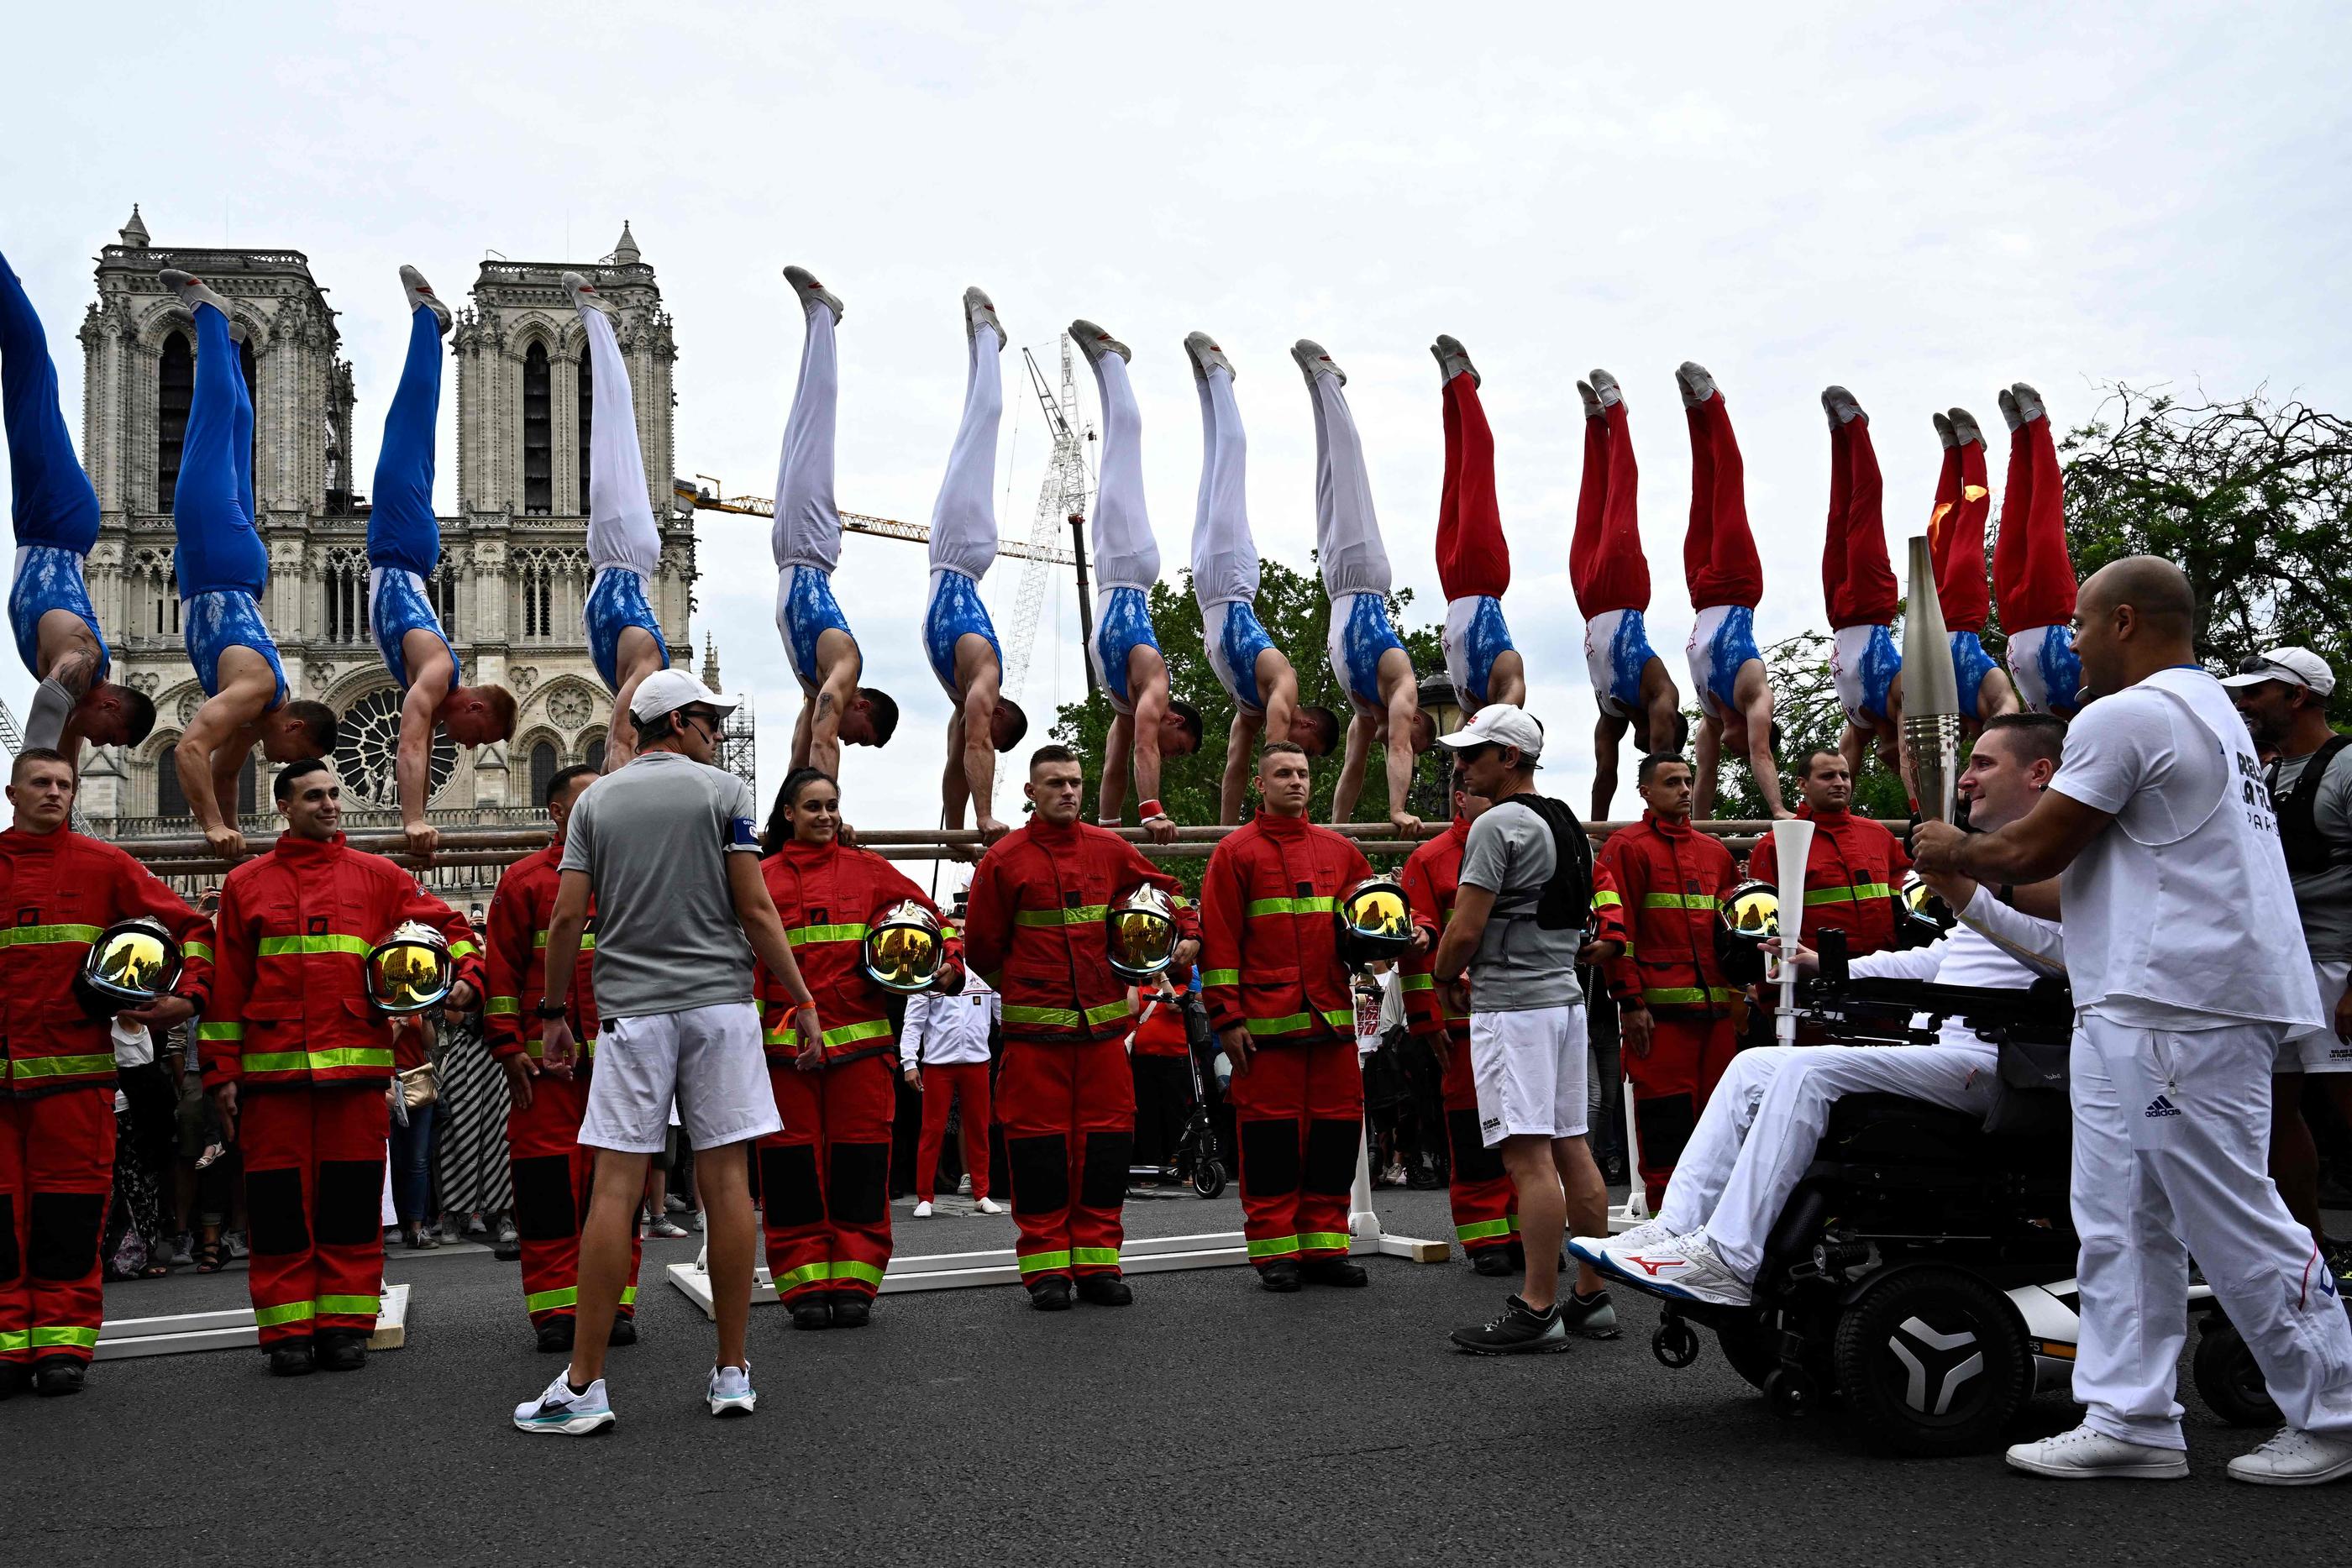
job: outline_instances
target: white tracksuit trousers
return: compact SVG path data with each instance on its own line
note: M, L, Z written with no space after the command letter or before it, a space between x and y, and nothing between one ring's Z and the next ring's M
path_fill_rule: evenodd
M1104 421L1097 498L1091 525L1097 589L1103 591L1124 586L1148 590L1159 580L1161 560L1147 512L1140 457L1140 413L1123 358L1107 351L1093 364Z
M2183 1033L2149 1030L2088 1015L2078 1019L2070 1062L2074 1124L2072 1205L2080 1239L2081 1336L2073 1388L2093 1428L2127 1442L2183 1448L2176 1368L2185 1338L2189 1260L2192 1255L2254 1357L2289 1427L2341 1436L2352 1432L2352 1322L2307 1230L2294 1220L2266 1174L2273 1059L2285 1026L2258 1022Z
M1202 462L1191 551L1194 594L1204 612L1215 604L1234 601L1254 603L1260 585L1261 563L1247 515L1245 492L1246 437L1234 396L1231 373L1219 366L1196 381L1202 413Z
M823 304L812 300L806 315L806 331L797 385L783 434L776 487L772 539L773 560L780 571L794 565L811 565L831 572L839 559L842 528L835 495L838 367L834 313Z
M593 404L590 446L587 548L593 574L613 566L626 566L650 580L658 571L660 543L640 449L630 381L609 315L584 302L580 307L592 369Z
M967 394L961 419L932 514L929 557L931 568L954 570L977 581L983 579L997 555L998 538L992 487L1003 399L1000 357L1002 343L993 329L982 325L971 333Z

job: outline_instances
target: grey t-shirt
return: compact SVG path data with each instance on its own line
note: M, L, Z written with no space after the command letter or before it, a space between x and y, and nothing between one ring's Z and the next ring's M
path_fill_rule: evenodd
M2352 864L2336 864L2306 876L2294 876L2293 884L2307 945L2315 962L2352 961ZM2338 751L2319 783L2314 802L2314 824L2324 841L2335 845L2352 843L2352 747ZM2279 761L2277 787L2284 793L2297 785L2311 756Z
M752 956L734 908L728 880L727 855L759 852L754 803L750 786L739 777L671 751L650 751L594 783L580 796L569 819L561 869L590 875L597 910L593 987L598 1012L608 1019L656 1015L752 999Z
M1550 826L1536 811L1520 805L1497 804L1478 816L1468 831L1458 882L1496 894L1495 908L1468 968L1473 1012L1515 1011L1578 1004L1584 998L1575 973L1582 925L1558 931L1542 930L1536 918L1542 889L1552 874L1557 856Z

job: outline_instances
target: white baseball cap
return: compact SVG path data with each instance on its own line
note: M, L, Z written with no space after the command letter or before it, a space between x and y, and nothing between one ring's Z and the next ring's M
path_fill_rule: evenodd
M2221 682L2226 687L2246 687L2272 681L2305 687L2322 697L2332 694L2336 680L2327 661L2315 652L2299 646L2285 646L2267 651L2243 663L2239 673Z
M638 686L630 704L631 716L641 726L685 706L699 704L715 709L723 716L740 706L738 699L714 692L693 674L678 668L659 670L645 678Z
M1437 737L1440 744L1457 750L1486 745L1517 748L1526 761L1535 762L1543 748L1544 730L1539 722L1515 705L1491 704L1480 708L1475 716L1458 731Z

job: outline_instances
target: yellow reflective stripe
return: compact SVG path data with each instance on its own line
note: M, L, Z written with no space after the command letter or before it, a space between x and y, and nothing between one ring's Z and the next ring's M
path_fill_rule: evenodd
M883 1019L843 1026L824 1030L823 1034L823 1043L828 1049L890 1034L890 1026L887 1019Z
M1087 1009L1083 1014L1075 1009L1008 1004L1003 1009L1003 1021L1007 1023L1026 1023L1055 1027L1077 1028L1127 1016L1129 1004L1123 999Z
M315 1303L308 1300L263 1308L256 1308L255 1314L257 1328L267 1328L294 1322L309 1322L316 1316Z
M1120 1262L1120 1253L1118 1248L1091 1248L1078 1247L1072 1249L1072 1260L1075 1265L1084 1267L1118 1267Z
M1720 901L1716 895L1700 894L1688 894L1671 893L1650 893L1643 895L1643 907L1646 909L1693 909L1712 911L1719 906Z
M1493 1220L1455 1226L1457 1239L1465 1242L1509 1236L1512 1228L1509 1218L1506 1218Z
M115 1056L110 1051L99 1054L16 1058L10 1064L12 1077L17 1080L62 1077L80 1074L110 1073L116 1069Z
M65 1347L91 1348L98 1343L99 1331L96 1327L74 1325L35 1325L30 1329L28 1348L37 1351L44 1349Z
M316 1300L317 1311L321 1315L341 1315L375 1317L381 1313L381 1298L376 1295L322 1295Z
M1128 1016L1129 1009L1125 998L1099 1005L1087 1009L1085 1014L1086 1023L1092 1025Z
M1736 995L1735 991L1721 988L1643 988L1641 998L1646 1005L1696 1005L1712 1002L1729 1002Z
M470 940L460 938L448 943L447 947L448 954L454 959L471 956L479 951L478 946Z
M0 1331L0 1353L26 1351L29 1346L29 1330Z
M1297 1239L1302 1250L1334 1250L1346 1251L1350 1246L1350 1237L1345 1232L1304 1232Z
M1244 917L1276 915L1298 915L1333 912L1337 900L1328 896L1314 897L1270 898L1252 901L1245 905Z
M1017 1260L1020 1270L1024 1278L1034 1273L1069 1268L1072 1255L1066 1250L1055 1250L1019 1256Z
M1885 883L1865 883L1852 885L1807 890L1803 897L1803 904L1808 907L1836 903L1856 903L1868 899L1891 898L1894 890Z
M864 1262L836 1260L832 1263L831 1277L836 1280L854 1280L878 1287L883 1278L883 1270Z
M208 944L199 941L191 940L182 944L184 956L189 958L201 958L207 962L212 962L215 957L214 948Z
M772 1283L774 1289L781 1292L811 1283L824 1281L830 1277L830 1266L825 1261L818 1261L772 1278Z
M1436 988L1433 975L1426 973L1410 974L1402 976L1402 988L1407 991L1428 991Z
M784 1023L764 1030L762 1035L763 1045L779 1046L790 1044L795 1032L788 1016Z
M869 928L866 925L831 924L808 925L789 929L786 934L789 945L794 947L811 944L842 941L862 941L867 936Z
M575 1307L577 1301L576 1286L526 1294L526 1308L529 1312L537 1312L561 1307Z
M534 932L533 945L534 950L542 950L548 946L550 932L545 929ZM595 936L593 932L583 932L580 943L580 948L583 951L593 951L595 947Z
M1239 985L1239 969L1210 969L1202 971L1202 983L1204 988Z
M1108 913L1108 905L1089 905L1071 908L1016 911L1013 923L1024 926L1057 926L1095 923L1102 921Z
M637 1288L634 1283L624 1288L618 1304L622 1306L634 1306L637 1299Z
M544 1061L545 1045L542 1038L530 1037L523 1041L525 1053L534 1060ZM583 1037L576 1037L576 1043L586 1058L591 1061L594 1059L596 1037L592 1033Z
M1594 892L1591 900L1591 906L1597 908L1622 907L1622 900L1621 895L1617 891L1605 889Z
M257 946L258 956L300 956L313 954L343 953L364 957L373 946L359 936L336 934L322 935L263 937Z
M486 1016L514 1016L520 1013L520 998L513 996L493 996L488 999L485 1009Z
M249 1073L332 1070L353 1067L379 1067L390 1070L395 1063L394 1052L391 1048L349 1047L316 1051L295 1051L283 1052L247 1053L241 1059L243 1071Z
M1303 1030L1318 1018L1336 1029L1353 1029L1354 1015L1351 1009L1297 1013L1269 1019L1248 1019L1244 1020L1246 1029L1254 1035L1280 1034Z
M199 1040L241 1040L244 1035L244 1026L241 1022L230 1021L205 1021L199 1025L198 1035Z
M307 1069L308 1060L305 1052L297 1051L289 1052L267 1053L247 1053L241 1057L241 1070L247 1073L257 1073L299 1071Z
M1296 1235L1246 1240L1247 1256L1253 1260L1269 1257L1294 1255L1300 1249L1300 1239Z
M92 925L59 924L20 926L0 930L0 948L21 946L74 943L93 944L103 933L103 928Z

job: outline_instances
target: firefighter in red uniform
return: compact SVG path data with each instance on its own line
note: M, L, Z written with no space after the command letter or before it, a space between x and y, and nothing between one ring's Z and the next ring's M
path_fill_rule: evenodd
M360 1368L379 1312L383 1272L381 1206L394 1052L393 1032L368 998L364 979L368 954L408 921L421 922L442 934L455 976L446 1006L461 1012L476 1005L482 966L469 924L386 858L349 849L340 831L340 779L322 758L291 764L276 777L274 797L289 825L271 852L234 868L222 886L215 990L200 1031L205 1082L243 1156L251 1246L250 1290L260 1341L276 1375Z
M824 1026L821 1047L795 1041L791 1024L793 998L762 966L757 976L772 1092L783 1126L758 1143L766 1254L774 1287L798 1330L865 1326L892 1251L888 1179L897 1087L897 1041L888 1016L889 994L866 974L863 964L869 926L908 900L942 921L942 952L937 988L951 993L961 988L961 950L932 900L878 854L839 843L840 796L837 782L816 768L802 768L786 778L770 822L761 874Z
M978 866L968 900L965 959L1002 995L1004 1051L996 1092L999 1121L1005 1129L1022 1276L1035 1307L1048 1311L1067 1309L1073 1291L1096 1305L1126 1305L1133 1297L1120 1275L1121 1214L1133 1139L1133 1086L1122 1042L1130 1024L1126 982L1110 967L1105 923L1111 907L1148 884L1176 904L1175 964L1191 964L1198 956L1199 915L1181 901L1181 887L1118 834L1078 821L1084 779L1077 756L1062 746L1046 746L1032 755L1024 793L1035 808L1029 823L997 841Z
M592 986L593 934L585 936L568 995L550 1002L544 994L544 951L553 917L567 820L575 800L601 774L594 766L582 765L560 770L549 783L544 802L554 828L551 845L511 865L500 878L488 915L486 1031L489 1053L506 1071L510 1102L507 1130L525 1304L542 1353L568 1352L573 1348L580 1232L593 1183L595 1152L578 1143L598 1026ZM563 1016L580 1046L569 1068L546 1069L539 1024L525 1019ZM641 1240L632 1249L630 1282L624 1290L607 1343L635 1343L634 1315Z
M1633 1082L1641 1172L1654 1210L1704 1104L1737 1048L1732 990L1716 958L1715 932L1721 900L1740 879L1737 862L1723 843L1690 826L1692 770L1681 758L1654 752L1642 761L1637 786L1646 808L1641 822L1616 831L1605 841L1597 862L1620 895L1631 942L1605 966L1612 995L1618 1000L1625 1071Z
M1263 1289L1287 1293L1310 1283L1358 1288L1370 1282L1363 1269L1349 1261L1349 1206L1362 1134L1363 1100L1350 978L1339 946L1335 911L1340 900L1372 872L1352 841L1306 820L1311 776L1305 750L1286 741L1263 747L1255 774L1263 809L1217 845L1202 884L1203 1002L1234 1069L1229 1094L1236 1119L1246 1247ZM1428 933L1415 930L1416 949L1429 946Z
M1911 862L1898 837L1874 821L1852 815L1853 777L1845 758L1832 750L1812 752L1799 784L1803 800L1795 815L1816 823L1808 862L1802 925L1807 936L1828 928L1846 932L1850 955L1857 956L1895 947L1901 883ZM1767 835L1749 854L1747 877L1779 885L1779 864L1773 841Z
M42 1396L79 1393L102 1320L100 1253L115 1153L115 1061L108 1017L84 1007L76 984L92 944L115 923L142 915L157 918L180 944L184 968L173 993L125 1016L138 1023L163 1028L186 1019L203 1002L211 975L212 927L121 850L68 828L77 782L71 765L55 750L37 747L16 757L7 789L15 822L0 838L0 889L9 923L0 935L0 1398L30 1383Z

